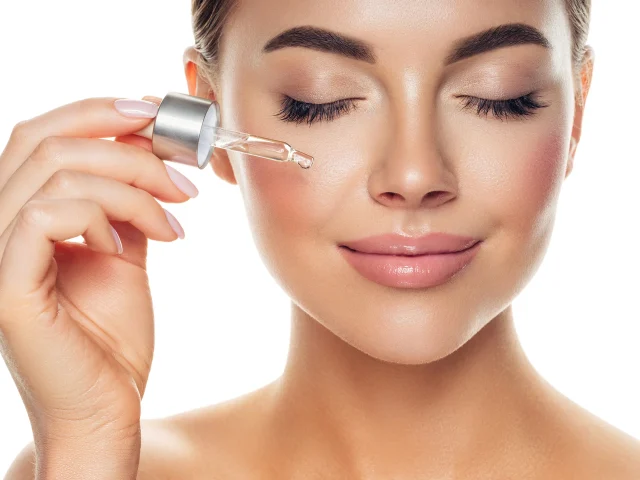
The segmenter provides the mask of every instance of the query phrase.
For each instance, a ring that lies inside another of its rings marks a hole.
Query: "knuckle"
[[[41,226],[50,221],[50,213],[43,208],[42,202],[30,201],[22,207],[18,215],[18,222],[30,228],[36,226]]]
[[[62,155],[64,138],[60,137],[51,136],[43,139],[36,147],[31,155],[31,160],[39,163],[56,164],[60,163]]]
[[[101,204],[91,199],[87,198],[79,198],[74,200],[79,206],[79,211],[86,221],[91,223],[93,221],[97,218],[104,218],[106,214]]]
[[[72,170],[61,169],[63,170],[57,170],[45,183],[41,188],[42,192],[49,194],[52,193],[68,190],[72,188],[76,181],[77,176]]]
[[[13,128],[11,133],[10,138],[13,141],[19,142],[23,139],[28,135],[27,130],[28,130],[29,120],[24,120],[16,123]]]
[[[83,199],[83,201],[86,205],[90,212],[92,218],[102,217],[106,217],[106,214],[102,206],[98,203],[94,201],[87,199]]]

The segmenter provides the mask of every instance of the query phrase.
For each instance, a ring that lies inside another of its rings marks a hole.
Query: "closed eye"
[[[276,114],[281,120],[298,124],[304,123],[311,124],[324,121],[329,122],[357,108],[356,99],[341,99],[331,103],[319,104],[304,102],[294,99],[284,94],[281,103],[281,110]],[[500,100],[493,100],[470,96],[457,96],[464,99],[462,109],[475,108],[478,116],[487,118],[490,110],[493,117],[500,120],[519,119],[530,117],[539,109],[549,106],[548,104],[541,103],[534,98],[536,91],[517,98]]]
[[[538,109],[546,107],[550,105],[541,103],[534,98],[536,92],[532,92],[523,96],[514,99],[492,100],[477,97],[467,96],[458,96],[464,99],[462,109],[476,108],[476,114],[482,117],[487,117],[490,109],[493,117],[501,120],[514,119],[521,119],[533,115]]]
[[[280,112],[276,115],[284,121],[300,124],[305,122],[310,125],[315,122],[325,121],[329,122],[342,115],[343,115],[356,108],[355,99],[341,99],[334,102],[322,104],[318,104],[303,102],[284,95],[281,104],[282,108]]]

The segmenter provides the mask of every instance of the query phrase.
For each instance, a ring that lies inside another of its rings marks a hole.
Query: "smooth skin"
[[[106,465],[117,465],[118,478],[136,478],[348,479],[635,479],[640,477],[640,443],[582,408],[549,385],[528,361],[517,338],[510,304],[537,270],[549,242],[560,187],[572,170],[594,64],[591,48],[580,69],[581,100],[575,99],[570,64],[570,37],[563,0],[528,2],[501,0],[479,4],[474,0],[433,1],[333,0],[306,2],[244,0],[226,33],[221,53],[223,71],[217,83],[195,68],[196,51],[187,48],[183,59],[189,94],[220,101],[223,127],[286,140],[317,159],[309,171],[218,150],[210,163],[217,176],[241,189],[259,252],[275,278],[292,299],[291,351],[281,378],[237,399],[164,418],[142,421],[139,439],[136,422],[152,353],[152,317],[144,270],[145,236],[160,240],[175,239],[153,202],[131,200],[135,211],[117,219],[128,261],[114,254],[105,219],[119,208],[70,182],[51,182],[46,191],[81,204],[72,219],[43,193],[36,205],[28,200],[58,168],[85,171],[85,163],[103,143],[91,144],[91,156],[73,152],[90,146],[77,138],[44,140],[48,137],[118,136],[129,158],[121,163],[143,162],[146,175],[124,175],[119,164],[91,174],[111,178],[172,202],[186,200],[169,182],[160,162],[126,137],[147,122],[119,118],[106,101],[92,100],[91,108],[62,107],[55,122],[34,119],[16,129],[0,162],[0,195],[15,198],[0,219],[13,227],[0,269],[0,277],[12,290],[0,319],[5,336],[4,351],[32,418],[35,442],[24,448],[9,472],[8,479],[32,478],[35,457],[46,471],[57,472],[68,458],[76,471],[93,478],[116,478]],[[484,238],[482,249],[466,270],[445,285],[424,292],[384,288],[359,277],[338,255],[337,243],[406,226],[477,235]],[[258,52],[267,39],[286,28],[312,23],[365,40],[377,47],[378,63],[370,66],[325,53],[293,48],[262,55]],[[531,45],[500,49],[443,70],[441,58],[454,40],[508,20],[534,24],[552,39],[552,53]],[[528,92],[535,85],[549,106],[525,121],[504,123],[458,109],[454,94],[509,99]],[[328,123],[298,126],[275,118],[281,93],[309,102],[324,103],[343,98],[362,98],[358,109]],[[60,267],[67,255],[84,255],[75,281],[57,285],[79,285],[74,302],[64,300],[69,289],[53,290],[52,242],[87,232],[95,224],[94,251],[56,243]],[[62,378],[65,365],[45,361],[63,350],[69,364],[84,366],[61,386],[46,379]],[[36,155],[49,170],[36,182],[16,168]],[[81,448],[75,438],[83,433],[96,440],[100,453]],[[20,255],[33,259],[28,270],[17,271]],[[40,130],[39,125],[68,125],[57,132]],[[153,227],[132,220],[148,216]],[[123,329],[135,317],[138,330]],[[77,416],[72,425],[59,412]],[[94,304],[108,306],[102,311],[89,310]],[[108,449],[118,439],[119,454]],[[57,404],[53,398],[69,398],[69,403]],[[111,350],[124,353],[111,361]],[[56,315],[56,298],[64,308]]]
[[[172,182],[163,162],[151,153],[150,141],[129,134],[149,123],[150,118],[131,118],[121,115],[114,107],[115,98],[95,98],[75,102],[16,125],[0,160],[0,325],[2,353],[27,408],[34,435],[34,445],[43,460],[54,458],[43,451],[62,446],[102,449],[106,442],[139,442],[140,401],[145,390],[153,354],[153,312],[146,271],[147,238],[168,242],[179,238],[157,200],[182,203],[190,198]],[[124,249],[121,255],[108,223],[113,223]],[[86,244],[62,242],[82,234]],[[56,465],[43,463],[41,468],[55,471]],[[117,137],[115,143],[99,137]]]

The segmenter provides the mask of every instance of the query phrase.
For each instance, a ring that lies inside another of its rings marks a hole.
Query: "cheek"
[[[479,210],[491,216],[494,227],[502,227],[522,233],[537,228],[546,228],[553,218],[558,195],[564,179],[567,157],[568,134],[563,127],[551,128],[547,125],[499,140],[483,141],[474,144],[475,153],[467,157],[470,163],[461,168],[464,179],[462,189]]]
[[[323,151],[305,147],[315,155],[314,165],[306,170],[293,163],[281,163],[230,152],[230,157],[236,157],[233,161],[241,166],[242,175],[241,184],[245,206],[255,243],[272,271],[283,276],[281,269],[296,268],[291,259],[305,258],[324,247],[334,238],[337,242],[335,224],[344,207],[354,200],[349,197],[363,190],[358,179],[362,176],[354,175],[349,154],[337,148],[333,151],[325,146]],[[336,161],[329,162],[330,158],[340,158],[340,167]]]
[[[279,109],[272,98],[264,94],[261,89],[245,82],[240,89],[236,87],[237,81],[225,90],[225,96],[234,107],[223,114],[224,125],[231,129],[288,142],[292,147],[314,156],[314,165],[308,169],[303,169],[293,163],[281,163],[230,151],[226,151],[233,164],[244,199],[246,211],[258,242],[283,243],[292,244],[302,236],[316,237],[328,232],[329,226],[350,196],[359,191],[357,182],[367,180],[358,174],[368,153],[363,151],[362,144],[368,133],[365,129],[349,130],[349,141],[345,147],[345,130],[337,122],[318,124],[312,126],[289,124],[277,119],[274,114]]]
[[[261,233],[275,232],[284,230],[290,235],[303,230],[308,222],[309,208],[309,190],[313,185],[306,176],[315,166],[308,170],[304,170],[292,163],[283,164],[263,159],[242,155],[240,162],[244,164],[243,187],[243,193],[246,209],[251,221]]]
[[[308,171],[292,163],[280,163],[229,152],[242,174],[239,180],[254,241],[263,261],[274,278],[292,298],[303,298],[318,291],[316,286],[302,296],[296,289],[309,284],[310,278],[328,280],[329,276],[319,275],[319,266],[327,266],[340,255],[335,245],[345,238],[345,230],[356,228],[356,223],[364,218],[367,222],[360,231],[366,231],[371,219],[365,215],[354,214],[354,205],[369,206],[367,183],[367,161],[372,155],[366,129],[350,129],[349,142],[344,142],[344,130],[327,125],[301,131],[309,136],[297,135],[293,146],[314,156],[314,165]]]
[[[345,207],[362,201],[362,196],[367,194],[366,160],[369,156],[365,132],[361,135],[351,132],[349,142],[344,142],[344,130],[327,126],[320,126],[297,135],[293,146],[314,156],[314,165],[309,169],[303,169],[293,163],[280,163],[232,152],[228,152],[242,173],[241,181],[246,210],[259,233],[273,236],[279,241],[291,243],[293,239],[305,236],[312,241],[322,238],[337,241],[335,227],[337,221],[344,213]]]
[[[555,214],[558,196],[563,182],[567,159],[565,145],[565,136],[556,132],[549,132],[532,138],[536,139],[525,149],[521,150],[521,156],[515,164],[516,168],[509,169],[509,180],[510,189],[507,197],[502,197],[502,206],[500,211],[504,213],[504,220],[510,222],[513,226],[534,236],[546,234],[552,225]]]
[[[522,198],[522,208],[531,215],[538,213],[548,213],[550,209],[554,210],[565,175],[567,156],[566,141],[565,137],[554,132],[540,138],[537,144],[533,145],[529,155],[525,157],[519,180],[522,189],[527,195]]]

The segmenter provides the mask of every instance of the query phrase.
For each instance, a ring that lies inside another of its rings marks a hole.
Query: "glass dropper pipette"
[[[153,121],[146,127],[135,134],[152,140],[152,152],[162,159],[204,168],[208,163],[215,148],[227,149],[279,162],[296,162],[301,168],[308,169],[313,165],[313,157],[309,155],[292,148],[288,143],[246,133],[229,130],[219,127],[220,117],[219,104],[200,97],[172,92],[165,96]]]
[[[306,169],[311,167],[313,163],[313,157],[294,149],[288,144],[284,142],[225,129],[218,127],[210,127],[204,126],[203,130],[208,132],[214,139],[210,145],[207,155],[210,156],[215,148],[222,148],[281,162],[295,162],[301,167]]]

